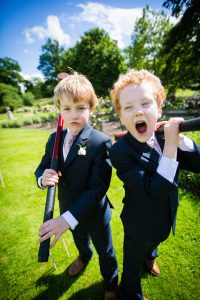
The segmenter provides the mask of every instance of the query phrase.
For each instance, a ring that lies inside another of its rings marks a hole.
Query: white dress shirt
[[[161,156],[157,170],[157,174],[158,173],[163,177],[172,183],[174,180],[175,175],[177,170],[178,164],[177,160],[171,159],[163,155],[162,154],[161,150],[156,138],[155,133],[153,133],[152,138],[151,136],[150,141],[153,137],[155,144],[154,148]],[[194,151],[194,145],[192,140],[187,137],[183,135],[181,135],[181,137],[179,140],[179,144],[178,148],[183,151],[187,151],[190,152]]]

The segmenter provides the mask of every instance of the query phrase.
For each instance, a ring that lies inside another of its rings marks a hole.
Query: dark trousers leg
[[[90,260],[93,254],[93,252],[90,241],[90,237],[88,233],[88,232],[77,227],[72,233],[74,240],[76,246],[79,252],[79,256],[82,261],[87,262]]]
[[[136,239],[135,240],[131,237],[127,237],[125,234],[124,241],[124,250],[123,269],[121,281],[120,286],[120,299],[125,300],[143,300],[143,297],[141,285],[141,274],[143,269],[143,265],[145,258],[145,243]]]
[[[158,245],[156,244],[154,245],[152,245],[148,250],[146,256],[148,259],[156,259],[154,258],[158,257]]]
[[[112,242],[112,237],[110,225],[109,223],[107,226],[93,229],[90,233],[91,233],[91,238],[97,252],[99,256],[99,260],[100,270],[103,277],[105,281],[105,289],[108,291],[115,290],[117,286],[118,278],[118,269],[116,257]]]

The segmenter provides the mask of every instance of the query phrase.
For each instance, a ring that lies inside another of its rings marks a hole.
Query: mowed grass
[[[61,240],[52,250],[53,257],[57,267],[57,272],[53,267],[50,260],[46,263],[37,263],[38,248],[37,235],[39,226],[42,223],[46,196],[46,192],[37,188],[33,174],[42,156],[49,133],[40,130],[22,129],[0,129],[0,170],[6,187],[0,183],[0,201],[1,235],[0,244],[1,264],[0,299],[63,299],[92,300],[102,299],[104,288],[102,278],[99,271],[98,258],[96,254],[81,276],[70,278],[67,274],[67,269],[72,260],[76,258],[77,252],[70,232],[65,233],[64,237],[70,256],[68,256]],[[181,199],[178,216],[176,237],[171,236],[159,248],[159,256],[157,260],[161,270],[160,278],[147,277],[142,280],[144,295],[151,300],[187,300],[200,299],[200,261],[199,257],[200,239],[200,224],[199,220],[200,206],[199,199],[180,190]],[[113,240],[119,264],[120,277],[121,276],[123,255],[122,251],[123,245],[123,232],[120,217],[120,213],[122,208],[123,186],[113,170],[112,180],[108,194],[111,201],[114,206],[112,222]],[[54,217],[58,215],[58,202],[56,201]],[[194,138],[199,141],[199,135],[195,134]]]

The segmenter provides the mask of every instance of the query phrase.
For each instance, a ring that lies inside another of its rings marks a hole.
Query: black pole
[[[56,134],[54,145],[53,153],[50,168],[55,170],[56,171],[57,171],[58,165],[58,157],[60,145],[62,131],[63,125],[63,120],[61,115],[60,114],[58,121],[57,129]],[[53,218],[54,207],[56,190],[56,185],[54,186],[48,186],[48,188],[46,198],[46,202],[44,214],[43,223]],[[50,238],[40,243],[40,245],[38,253],[38,262],[48,262],[49,252]]]
[[[198,131],[200,130],[200,117],[192,119],[189,120],[186,120],[180,123],[179,126],[179,132],[183,132]],[[158,135],[158,136],[163,138],[164,136],[164,126],[160,126],[156,132]]]

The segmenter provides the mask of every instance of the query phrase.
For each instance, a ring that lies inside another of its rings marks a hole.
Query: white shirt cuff
[[[178,146],[180,150],[184,151],[193,152],[194,150],[194,145],[193,141],[189,138],[183,135],[181,135],[182,137],[179,141],[179,146]]]
[[[177,171],[178,163],[177,161],[169,158],[165,156],[162,156],[160,160],[159,165],[157,169],[157,173],[158,173],[163,177],[172,183],[173,183],[176,172]]]
[[[38,186],[42,189],[46,189],[49,187],[47,186],[43,186],[41,180],[42,180],[42,176],[38,178]]]
[[[110,159],[106,159],[106,161],[111,168],[112,166],[112,164]]]
[[[75,228],[78,224],[78,222],[74,217],[69,211],[67,211],[61,215],[69,225],[72,230],[76,229]]]

